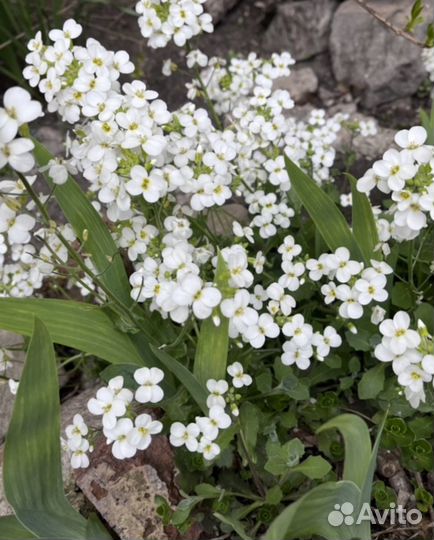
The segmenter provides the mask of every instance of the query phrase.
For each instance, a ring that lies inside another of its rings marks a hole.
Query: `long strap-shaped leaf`
[[[207,380],[212,378],[217,380],[225,378],[227,362],[229,341],[229,319],[222,316],[218,307],[220,322],[219,326],[215,326],[212,316],[202,322],[196,350],[194,366],[194,374],[202,385],[205,386]],[[227,297],[224,291],[228,291],[228,273],[225,261],[219,252],[215,280],[219,290],[223,292],[223,296]]]
[[[140,354],[127,335],[117,330],[109,316],[99,307],[77,302],[51,299],[22,299],[0,298],[0,328],[23,335],[30,336],[33,330],[33,321],[34,315],[42,320],[49,330],[54,342],[74,348],[97,356],[111,363],[130,363],[144,366],[144,361]]]
[[[70,176],[64,185],[54,185],[46,171],[45,176],[47,182],[54,191],[54,195],[66,217],[77,235],[84,244],[84,251],[90,254],[93,262],[98,271],[100,280],[111,292],[117,298],[126,305],[131,305],[130,288],[126,271],[117,247],[105,223],[85,195],[76,181]],[[33,139],[35,146],[34,153],[37,163],[41,166],[46,166],[53,157],[49,151],[37,140]],[[86,230],[86,238],[83,237]]]
[[[374,252],[375,247],[378,245],[379,241],[377,228],[375,218],[372,210],[372,206],[368,198],[365,194],[357,190],[357,180],[352,176],[347,173],[351,185],[352,193],[352,223],[353,233],[366,260],[381,258],[381,251]]]
[[[361,489],[363,488],[369,469],[372,449],[371,440],[368,428],[365,422],[359,417],[353,414],[344,414],[333,418],[318,429],[317,433],[335,428],[341,432],[345,445],[345,456],[343,476],[343,480],[348,480],[353,482]]]
[[[30,540],[36,537],[27,529],[21,524],[15,516],[7,516],[3,517],[0,517],[0,540]]]
[[[13,413],[6,440],[4,456],[4,486],[6,496],[20,522],[33,533],[40,537],[63,539],[82,539],[86,537],[86,520],[71,507],[64,494],[61,467],[60,432],[60,410],[56,360],[49,333],[41,321],[35,318],[34,329],[17,395]]]
[[[294,163],[289,158],[285,156],[285,163],[291,181],[292,187],[300,201],[305,208],[328,247],[333,251],[340,247],[347,247],[353,258],[360,261],[364,260],[363,255],[353,234],[344,216],[333,201],[316,182],[305,173]]]

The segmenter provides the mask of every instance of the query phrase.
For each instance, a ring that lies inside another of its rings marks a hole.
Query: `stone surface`
[[[330,39],[330,50],[334,74],[337,81],[346,85],[358,96],[365,107],[371,107],[413,94],[426,76],[422,62],[420,49],[405,39],[397,36],[368,13],[353,0],[345,0],[334,14]],[[372,0],[370,4],[380,15],[400,28],[404,28],[413,0]],[[431,1],[425,16],[427,20],[433,18],[434,9]]]
[[[156,512],[155,496],[159,495],[172,502],[176,502],[180,499],[177,492],[173,487],[173,477],[174,471],[173,452],[166,438],[158,435],[146,451],[138,453],[135,458],[122,461],[117,460],[112,456],[110,448],[102,441],[97,445],[91,459],[91,464],[88,469],[79,471],[76,477],[76,482],[83,493],[109,525],[122,540],[166,540],[168,536],[161,521]]]
[[[23,337],[10,332],[0,330],[0,346],[9,358],[11,363],[8,366],[6,373],[1,372],[0,375],[5,375],[9,378],[15,379],[19,379],[24,365],[25,353],[20,350],[10,350],[9,347],[15,349],[23,346],[24,341]],[[14,397],[10,392],[8,382],[4,379],[0,379],[0,445],[4,440],[12,413],[14,401]]]
[[[211,14],[213,19],[213,23],[216,24],[224,17],[226,13],[235,7],[241,0],[207,0],[205,7],[205,11]]]
[[[233,236],[232,224],[236,220],[244,226],[248,224],[249,220],[248,211],[244,205],[237,203],[224,204],[222,207],[213,208],[208,214],[207,221],[208,228],[217,236]]]
[[[296,69],[287,77],[282,77],[275,80],[273,87],[275,89],[287,90],[296,104],[305,102],[308,97],[316,92],[318,88],[318,79],[314,71],[308,67],[306,68]]]
[[[322,52],[327,49],[332,18],[337,5],[337,0],[300,0],[298,1],[286,2],[278,6],[275,14],[265,34],[263,43],[265,48],[272,51],[279,51],[288,50],[296,60],[303,60]]]

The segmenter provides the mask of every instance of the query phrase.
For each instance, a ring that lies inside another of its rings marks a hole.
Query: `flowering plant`
[[[434,204],[434,146],[427,144],[427,132],[421,125],[397,132],[394,146],[358,180],[348,175],[351,194],[340,198],[334,185],[336,148],[340,130],[350,129],[369,138],[377,129],[371,122],[354,122],[342,113],[329,118],[323,110],[314,110],[304,122],[290,115],[295,105],[289,93],[276,87],[276,79],[289,76],[294,61],[288,52],[262,59],[253,53],[246,58],[211,58],[189,46],[185,62],[195,75],[187,87],[189,102],[174,112],[142,80],[120,81],[135,70],[126,51],[109,51],[93,38],[78,46],[82,27],[71,18],[44,43],[39,32],[30,43],[23,76],[44,95],[48,112],[55,113],[69,126],[64,156],[53,156],[32,135],[29,125],[43,114],[41,105],[19,86],[6,91],[0,113],[0,166],[5,173],[0,188],[0,327],[33,337],[34,346],[18,389],[17,406],[28,411],[29,374],[43,340],[73,347],[110,364],[101,368],[102,384],[88,404],[88,413],[101,418],[99,429],[90,428],[78,413],[62,439],[73,468],[88,468],[94,446],[105,440],[115,458],[125,460],[144,450],[163,432],[177,451],[178,485],[186,500],[176,508],[168,501],[159,501],[163,521],[187,532],[196,519],[195,508],[211,507],[215,520],[201,523],[205,532],[234,531],[239,537],[292,538],[317,534],[330,539],[337,532],[326,520],[336,500],[369,501],[379,438],[374,448],[363,416],[372,416],[373,432],[381,433],[384,413],[410,419],[415,408],[421,413],[432,411],[434,376],[432,259]],[[160,1],[141,0],[137,5],[140,29],[150,47],[164,47],[172,38],[178,47],[212,26],[201,0]],[[13,487],[14,473],[7,473],[8,496],[20,522],[37,535],[50,536],[44,522],[23,511]],[[83,301],[43,298],[42,287],[55,287],[65,295],[77,290]],[[343,538],[371,538],[367,525],[344,526]],[[62,208],[65,219],[52,219],[52,199]],[[8,445],[13,448],[19,413],[15,413]],[[346,454],[343,480],[337,481],[336,466]],[[337,202],[352,206],[351,224]],[[408,446],[423,439],[414,427]],[[371,193],[382,194],[377,206],[369,202]],[[169,60],[163,68],[167,75],[177,67]],[[38,176],[44,175],[49,194],[40,187]],[[346,450],[333,428],[342,434]],[[25,453],[21,468],[28,466]]]

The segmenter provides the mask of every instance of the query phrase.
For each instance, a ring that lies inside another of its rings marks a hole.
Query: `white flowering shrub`
[[[372,417],[380,436],[382,412],[391,409],[386,424],[387,448],[400,448],[410,470],[423,471],[432,468],[431,428],[409,423],[416,408],[421,413],[432,411],[434,375],[432,257],[434,234],[434,147],[427,143],[427,132],[421,125],[397,132],[394,145],[359,179],[350,178],[351,193],[337,194],[336,146],[341,129],[350,129],[368,138],[377,132],[373,122],[355,122],[342,113],[329,117],[324,110],[313,110],[305,120],[296,120],[290,111],[296,106],[288,92],[274,87],[277,78],[290,76],[293,59],[288,51],[264,59],[252,53],[246,57],[212,58],[189,46],[186,62],[192,73],[185,105],[172,112],[146,82],[130,79],[135,67],[125,51],[110,51],[93,38],[82,39],[82,27],[70,18],[44,42],[40,32],[29,43],[24,78],[44,96],[48,113],[55,113],[68,128],[63,155],[52,156],[32,135],[32,123],[44,114],[42,106],[19,86],[5,91],[0,116],[0,327],[30,336],[33,318],[43,321],[53,341],[100,359],[102,383],[84,412],[75,415],[62,438],[74,469],[92,467],[92,450],[103,441],[116,459],[125,460],[147,450],[155,437],[167,436],[177,453],[181,489],[190,496],[195,484],[215,484],[212,496],[199,497],[182,515],[167,504],[160,509],[165,520],[187,530],[196,504],[210,498],[220,521],[244,538],[260,537],[272,523],[267,538],[293,538],[302,529],[304,536],[321,534],[320,519],[303,521],[303,512],[273,521],[287,504],[315,485],[313,491],[326,489],[342,453],[340,438],[327,429],[335,426],[346,438],[352,426],[360,432],[368,462],[371,451],[369,432],[360,417],[336,414],[345,411]],[[140,30],[151,48],[164,47],[171,39],[179,46],[212,26],[204,0],[141,0],[136,5]],[[83,302],[43,298],[49,288],[65,295],[78,292]],[[0,350],[0,369],[8,375],[8,352]],[[395,426],[403,417],[401,429],[409,432],[402,446]],[[65,217],[53,219],[52,203],[55,198]],[[372,482],[372,466],[364,463],[369,490]],[[25,390],[19,382],[17,401],[25,404]],[[169,60],[162,69],[168,76],[176,66]],[[314,444],[302,431],[319,432]],[[246,499],[258,503],[244,513]],[[347,460],[358,460],[347,445]],[[357,527],[346,538],[358,537]],[[376,206],[367,197],[375,194]]]

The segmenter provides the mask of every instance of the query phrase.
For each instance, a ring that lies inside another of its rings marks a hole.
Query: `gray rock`
[[[17,349],[23,346],[24,341],[23,337],[6,331],[0,330],[0,348],[3,349],[10,361],[7,368],[5,375],[9,378],[15,379],[19,379],[24,365],[25,355],[23,351],[19,350],[10,350],[9,348]],[[0,380],[0,445],[4,440],[12,414],[13,406],[15,397],[11,394],[7,380]],[[5,374],[2,372],[1,375]]]
[[[240,2],[240,0],[207,0],[205,7],[205,11],[211,14],[213,19],[213,23],[216,24],[221,21],[224,16]]]
[[[404,38],[397,36],[368,13],[353,0],[347,0],[339,6],[334,16],[330,40],[330,49],[334,74],[337,81],[346,85],[352,89],[354,94],[359,96],[362,104],[367,107],[371,107],[413,94],[426,76],[421,59],[421,50]],[[404,28],[414,0],[371,0],[369,5],[385,18],[400,28]],[[434,10],[432,3],[425,3],[428,11],[426,20],[433,18]]]
[[[273,89],[278,89],[287,90],[296,104],[303,103],[309,96],[317,91],[318,87],[318,79],[315,73],[311,68],[307,67],[307,68],[296,69],[287,77],[283,77],[279,78],[274,81]]]
[[[265,33],[263,45],[267,50],[276,51],[288,50],[296,60],[303,60],[327,50],[332,17],[337,5],[337,0],[301,0],[299,1],[287,2],[277,7],[277,11]]]

